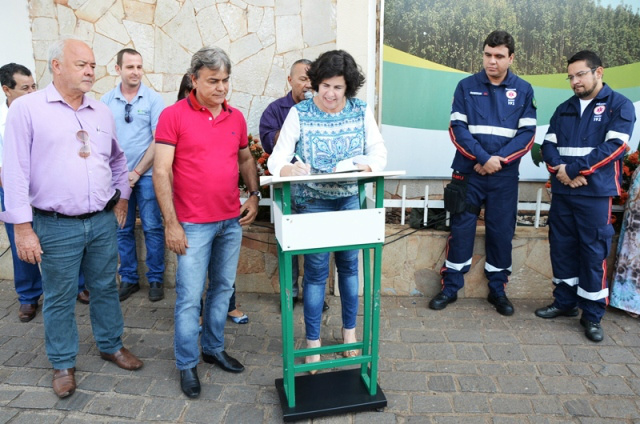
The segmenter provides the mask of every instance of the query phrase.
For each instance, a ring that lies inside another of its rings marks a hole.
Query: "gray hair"
[[[80,39],[73,36],[68,35],[63,37],[60,39],[55,41],[50,45],[48,53],[48,70],[53,75],[52,62],[54,60],[62,61],[64,54],[64,48],[68,40],[73,40],[80,41],[86,43]]]
[[[61,39],[55,41],[50,45],[48,55],[48,69],[51,74],[53,74],[52,61],[55,60],[62,61],[64,52],[64,47],[66,43],[67,39]]]
[[[204,67],[216,71],[224,68],[224,69],[230,76],[231,72],[231,62],[226,52],[218,47],[203,47],[193,55],[188,73],[198,78],[199,70]]]
[[[303,64],[309,66],[310,66],[312,62],[310,60],[306,59],[303,58],[298,60],[293,63],[290,69],[290,75],[293,75],[294,70],[297,64]]]

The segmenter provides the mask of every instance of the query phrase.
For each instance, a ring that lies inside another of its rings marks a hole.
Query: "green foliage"
[[[386,0],[385,5],[384,44],[434,62],[471,73],[478,72],[482,67],[482,42],[491,31],[501,29],[509,31],[516,41],[516,59],[511,67],[515,73],[526,75],[566,73],[567,59],[579,50],[590,49],[599,54],[605,67],[619,66],[640,61],[640,14],[634,11],[630,5],[619,5],[614,8],[601,6],[600,0]]]

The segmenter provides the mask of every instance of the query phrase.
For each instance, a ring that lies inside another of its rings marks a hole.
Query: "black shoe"
[[[579,311],[577,307],[570,309],[564,310],[557,308],[552,304],[546,307],[540,308],[535,311],[535,315],[541,318],[549,319],[554,318],[561,316],[574,317],[578,315]]]
[[[135,292],[139,291],[140,287],[138,283],[134,284],[126,283],[121,281],[121,285],[119,291],[119,301],[123,301],[130,297]]]
[[[330,309],[330,307],[327,303],[326,300],[323,304],[323,307],[322,312],[325,312]]]
[[[594,342],[602,342],[604,335],[603,329],[601,327],[600,323],[596,323],[589,321],[583,317],[580,319],[580,323],[585,329],[585,334],[587,338]]]
[[[514,308],[512,304],[509,300],[505,295],[500,296],[492,294],[489,294],[488,299],[489,303],[493,304],[496,308],[497,312],[505,316],[510,316],[514,314]]]
[[[197,367],[193,367],[193,368],[185,370],[180,370],[180,382],[181,388],[183,392],[187,397],[192,398],[197,398],[200,394],[201,390],[201,386],[199,380],[197,372]]]
[[[164,293],[163,284],[158,282],[151,282],[153,283],[149,283],[150,289],[149,287],[149,292],[148,297],[151,302],[159,301],[163,299],[164,297]]]
[[[212,355],[207,354],[203,352],[202,354],[203,360],[207,363],[211,363],[216,365],[226,371],[234,373],[239,373],[244,370],[244,366],[240,362],[228,355],[225,351],[221,351]]]
[[[445,309],[447,305],[456,301],[457,299],[457,294],[450,296],[445,295],[443,292],[441,292],[433,298],[431,300],[429,303],[429,308],[436,310],[440,310]]]

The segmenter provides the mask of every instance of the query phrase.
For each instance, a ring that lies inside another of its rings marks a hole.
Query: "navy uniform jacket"
[[[557,172],[551,168],[564,163],[567,174],[572,180],[580,174],[586,177],[588,184],[574,189],[559,182],[555,176],[551,178],[553,194],[592,196],[616,196],[620,194],[622,156],[627,151],[635,120],[635,108],[631,101],[604,84],[602,89],[586,108],[581,118],[579,98],[574,95],[558,107],[551,119],[549,128],[542,146],[542,154],[549,170],[553,175]]]
[[[471,174],[476,163],[483,165],[493,156],[500,156],[508,160],[499,172],[491,175],[517,177],[520,160],[533,146],[536,127],[536,110],[533,90],[530,84],[509,71],[503,82],[497,86],[491,84],[484,70],[464,79],[459,82],[454,95],[449,131],[451,139],[457,150],[451,168],[464,174]]]

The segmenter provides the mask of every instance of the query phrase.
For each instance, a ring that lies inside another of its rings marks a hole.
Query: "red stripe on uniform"
[[[460,153],[466,157],[471,160],[476,160],[476,157],[466,151],[460,144],[456,142],[456,138],[453,131],[451,124],[449,127],[449,132],[452,143],[454,144],[456,148]]]
[[[585,175],[589,175],[599,168],[609,163],[626,150],[626,145],[622,145],[606,158],[603,160],[597,163],[588,169],[579,172],[580,174]]]
[[[535,134],[531,139],[529,143],[522,149],[506,157],[506,163],[510,163],[514,160],[518,159],[523,156],[530,151],[534,143],[535,138]]]

